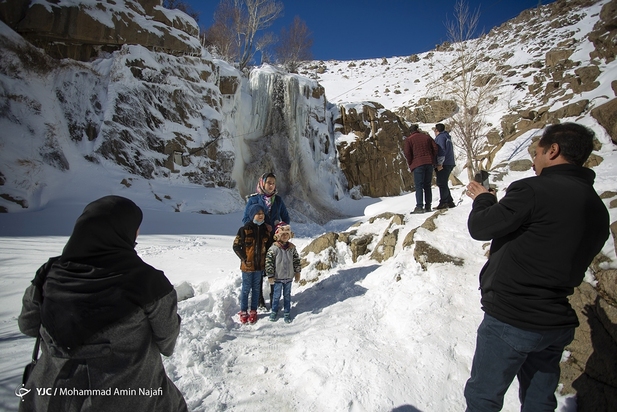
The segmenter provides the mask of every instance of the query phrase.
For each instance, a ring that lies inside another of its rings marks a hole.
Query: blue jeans
[[[261,286],[263,271],[246,272],[242,271],[242,288],[240,298],[240,307],[241,311],[248,311],[249,292],[251,296],[251,304],[250,306],[251,310],[257,310],[258,303]]]
[[[522,412],[554,411],[558,403],[554,395],[560,376],[560,368],[559,363],[564,349],[574,338],[574,328],[551,330],[523,330],[502,322],[486,314],[477,331],[477,343],[470,377],[466,384],[464,393],[467,403],[467,412],[484,411],[500,411],[503,405],[504,395],[516,375],[519,382],[519,396]]]
[[[289,314],[291,303],[291,294],[292,282],[281,282],[277,281],[274,285],[274,293],[271,305],[272,305],[271,310],[273,313],[277,313],[279,308],[279,301],[281,296],[281,292],[283,293],[284,307],[284,312]]]
[[[430,209],[432,201],[431,182],[432,184],[433,166],[430,164],[417,166],[413,171],[416,194],[416,207],[421,208]],[[423,201],[423,197],[425,201],[425,205]]]
[[[455,166],[453,165],[443,165],[443,169],[436,172],[436,183],[439,189],[440,195],[440,204],[445,204],[453,202],[453,200],[448,184],[449,177],[451,173]]]

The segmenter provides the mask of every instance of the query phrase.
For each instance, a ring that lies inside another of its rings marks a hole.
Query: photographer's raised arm
[[[468,219],[468,229],[471,237],[477,240],[489,240],[505,236],[519,229],[528,217],[533,206],[535,196],[532,189],[528,185],[517,182],[513,184],[509,187],[505,197],[501,201],[497,202],[497,198],[491,193],[479,184],[475,182],[470,182],[479,186],[482,190],[479,194],[475,195],[471,213]]]

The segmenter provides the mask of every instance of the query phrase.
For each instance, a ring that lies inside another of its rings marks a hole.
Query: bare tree
[[[246,12],[242,27],[238,27],[238,39],[241,51],[241,55],[239,65],[241,69],[247,66],[255,54],[257,42],[256,33],[271,26],[275,20],[282,16],[284,5],[274,0],[234,0],[236,7],[245,10]],[[265,47],[263,43],[260,43],[260,47]]]
[[[288,71],[292,72],[296,72],[301,62],[312,59],[311,49],[313,42],[311,35],[305,22],[296,15],[288,30],[285,26],[281,31],[279,43],[276,49],[276,53],[279,62],[285,66]]]
[[[465,152],[467,173],[470,179],[485,165],[487,158],[487,141],[486,134],[488,130],[486,115],[492,110],[491,106],[496,99],[498,79],[494,74],[494,68],[483,61],[483,52],[479,49],[479,41],[474,41],[480,16],[479,11],[471,12],[465,0],[457,0],[455,7],[454,20],[446,22],[447,33],[454,53],[454,58],[448,65],[446,75],[437,81],[439,88],[447,99],[455,100],[458,110],[448,121],[451,125],[454,144]]]
[[[224,58],[237,62],[240,69],[244,69],[254,57],[257,51],[263,51],[276,40],[269,32],[262,36],[258,36],[259,32],[271,26],[275,20],[281,16],[283,11],[283,4],[274,0],[221,0],[214,15],[214,24],[205,33],[205,43],[211,46]]]
[[[240,54],[240,50],[236,41],[237,35],[236,29],[239,24],[240,16],[240,10],[236,8],[233,1],[221,1],[218,6],[214,14],[212,26],[205,30],[201,37],[202,45],[207,48],[215,55],[227,61],[238,61]]]

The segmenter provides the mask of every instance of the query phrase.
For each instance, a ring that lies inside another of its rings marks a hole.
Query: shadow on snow
[[[294,296],[293,300],[297,302],[294,308],[294,313],[298,314],[309,312],[316,314],[321,312],[325,308],[348,299],[364,295],[367,289],[356,283],[365,279],[367,275],[381,266],[378,265],[372,265],[370,266],[346,269],[318,282],[305,290]]]

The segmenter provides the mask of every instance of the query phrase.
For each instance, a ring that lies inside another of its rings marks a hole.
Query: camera
[[[481,184],[488,190],[490,189],[489,180],[489,174],[486,170],[481,170],[481,171],[475,174],[474,181],[475,181]]]

